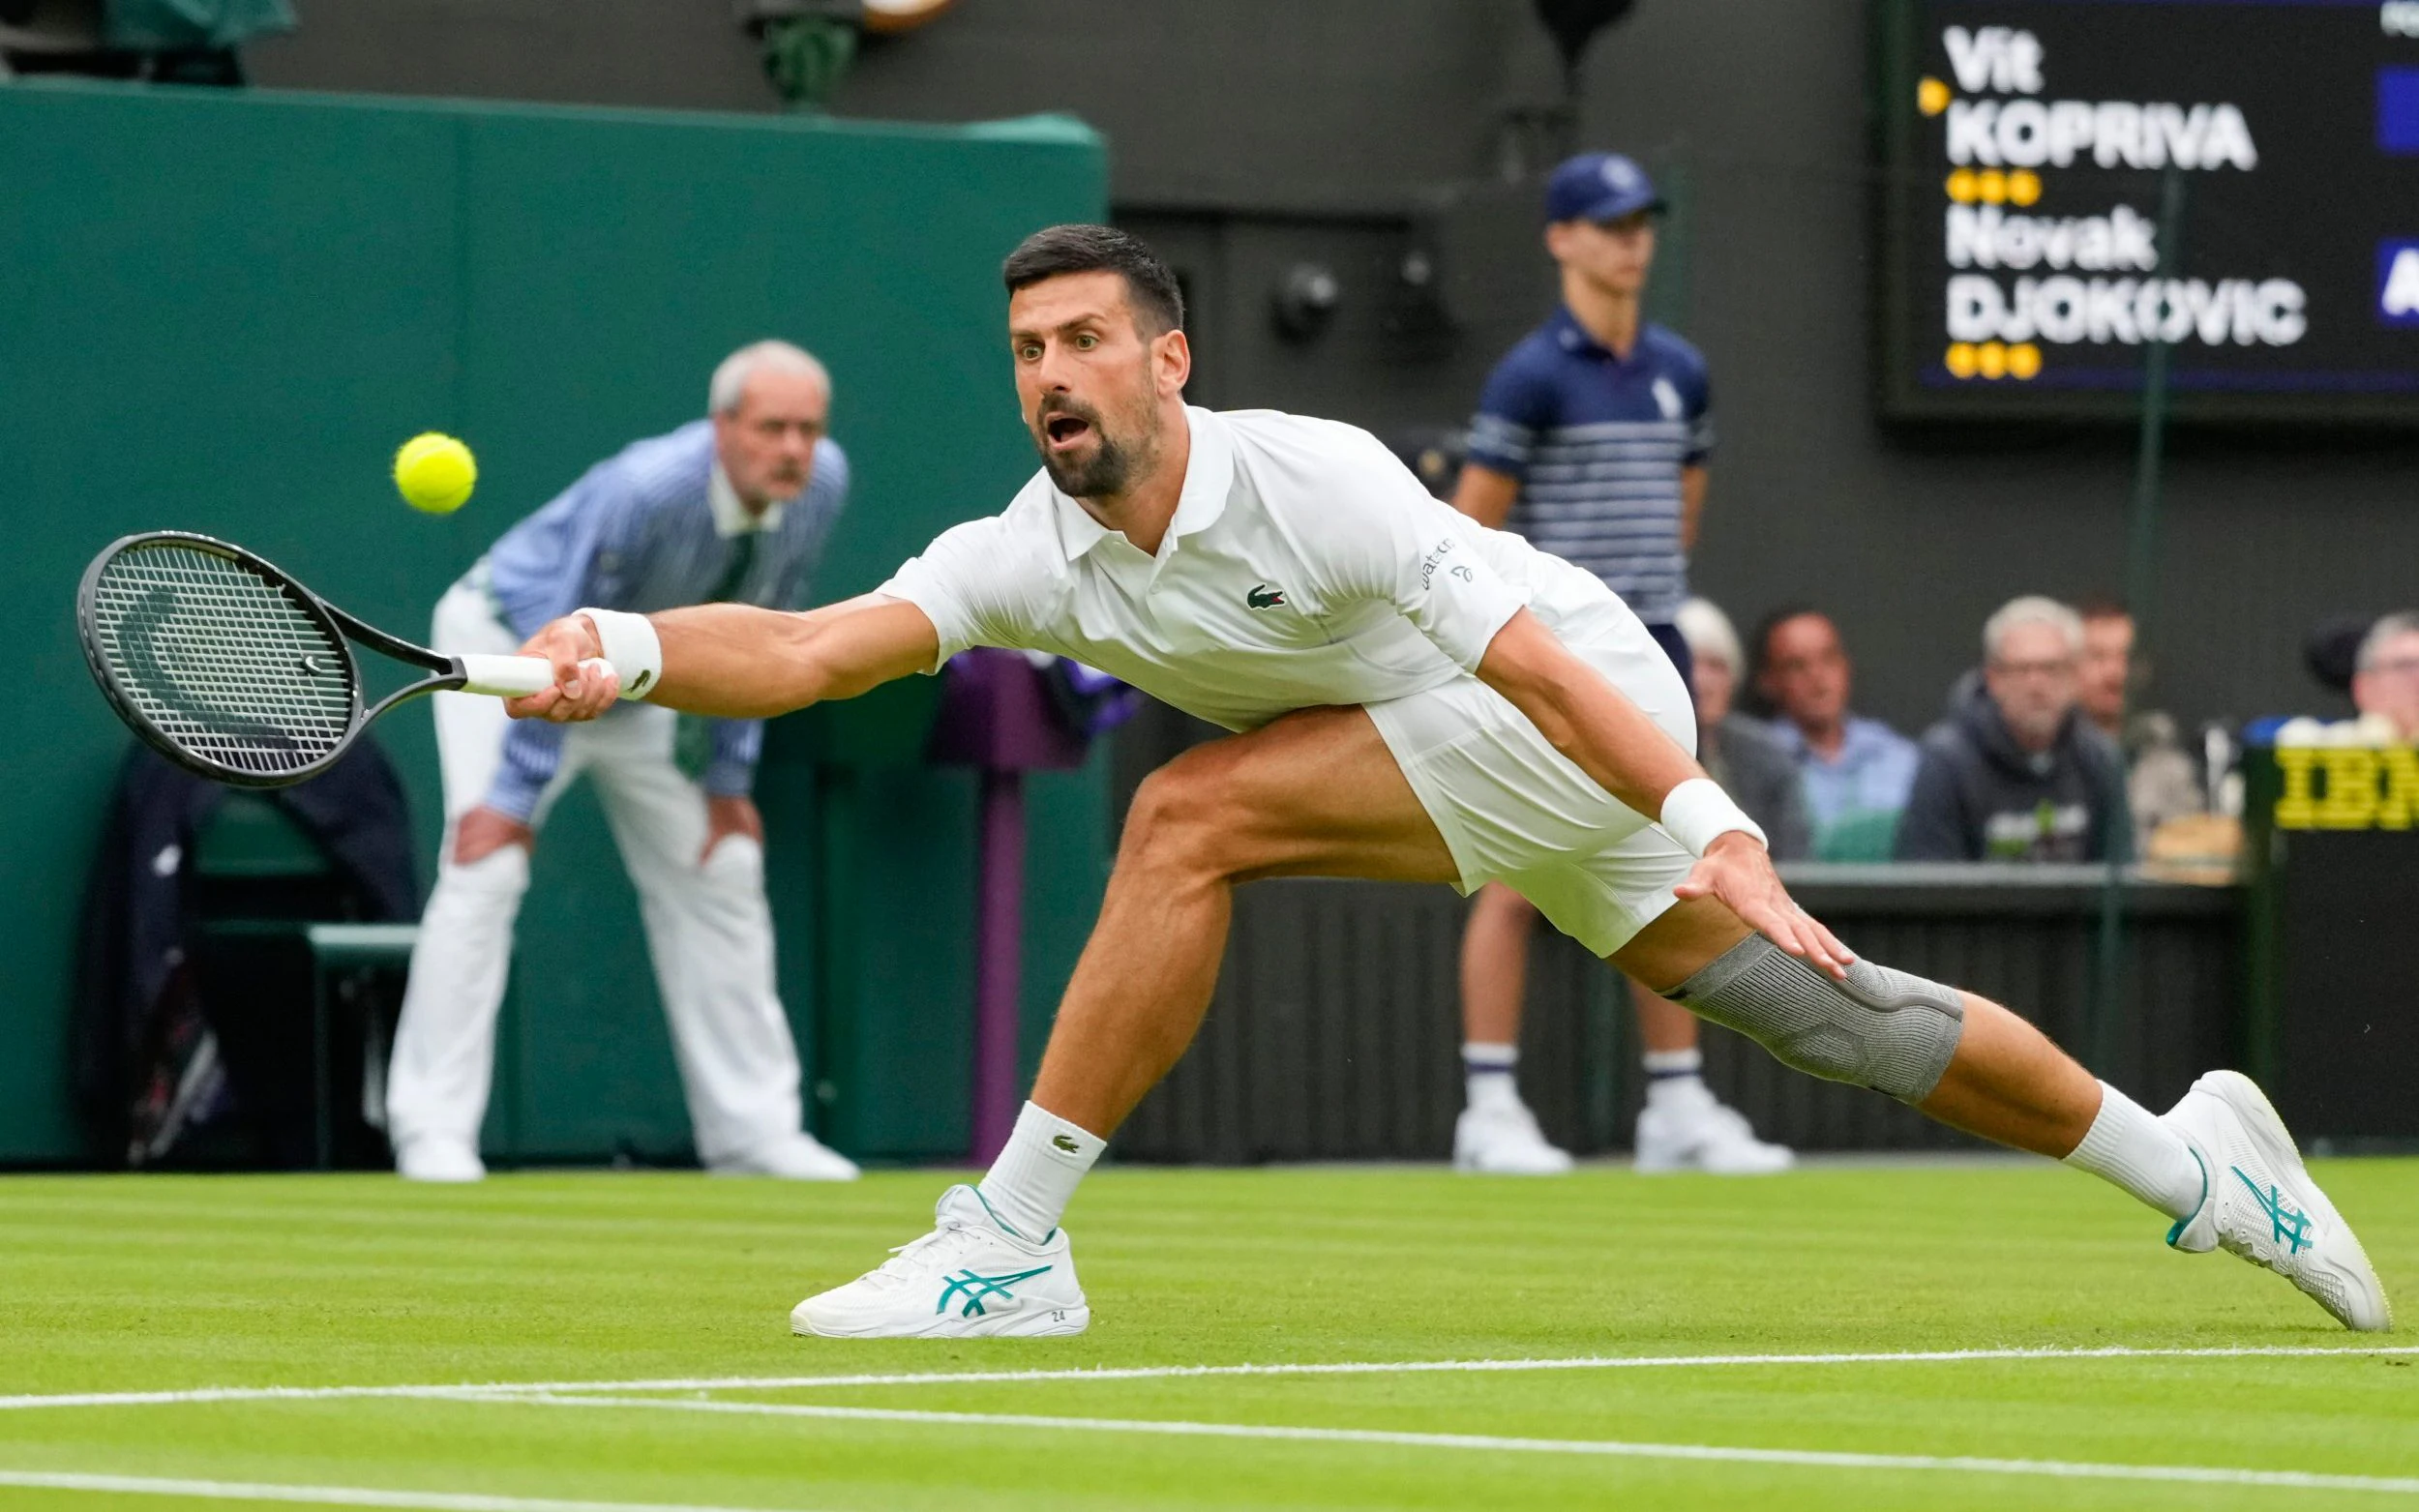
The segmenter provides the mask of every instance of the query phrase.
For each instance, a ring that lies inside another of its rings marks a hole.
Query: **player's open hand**
[[[593,720],[614,704],[620,692],[618,675],[602,657],[602,647],[593,624],[584,616],[576,614],[550,622],[521,648],[520,655],[549,660],[553,668],[555,682],[538,693],[505,701],[508,712],[517,718],[542,718],[558,724]]]
[[[1712,896],[1725,904],[1745,923],[1768,936],[1777,946],[1842,981],[1857,957],[1828,930],[1801,908],[1785,890],[1764,845],[1746,833],[1734,831],[1717,836],[1674,894],[1684,900]]]

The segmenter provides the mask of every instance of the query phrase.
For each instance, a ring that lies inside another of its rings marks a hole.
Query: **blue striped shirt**
[[[647,612],[702,603],[722,583],[733,560],[736,536],[752,528],[762,536],[747,574],[728,599],[781,609],[799,606],[846,497],[850,474],[846,455],[828,437],[818,442],[809,485],[798,497],[772,505],[751,521],[736,506],[719,473],[710,420],[699,420],[666,435],[637,441],[595,466],[553,500],[522,520],[497,541],[483,563],[488,592],[511,632],[525,638],[551,620],[585,607]],[[524,719],[513,724],[488,805],[525,821],[559,764],[563,726]],[[748,794],[762,745],[762,721],[712,721],[712,756],[701,781],[711,794]]]
[[[1682,527],[1681,470],[1704,461],[1714,443],[1705,361],[1692,345],[1659,325],[1645,323],[1626,359],[1601,346],[1565,308],[1508,352],[1487,379],[1472,428],[1468,460],[1522,482],[1507,524],[1538,548],[1595,573],[1650,624],[1669,624],[1688,592]]]

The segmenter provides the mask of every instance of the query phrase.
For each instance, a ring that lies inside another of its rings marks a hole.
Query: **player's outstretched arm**
[[[938,633],[922,609],[900,599],[869,595],[807,612],[791,613],[720,603],[647,615],[661,648],[663,667],[647,700],[687,713],[727,718],[765,718],[829,699],[851,697],[888,681],[931,667],[939,651]],[[605,654],[597,627],[587,615],[577,613],[550,623],[525,644],[521,654],[548,658],[555,667],[556,686],[506,704],[515,717],[538,717],[560,723],[594,719],[620,696],[618,679],[584,673],[582,663]]]
[[[1666,800],[1682,784],[1706,776],[1700,766],[1615,685],[1566,648],[1536,615],[1523,608],[1493,637],[1478,668],[1478,675],[1521,710],[1554,746],[1621,802],[1642,815],[1665,816]],[[1780,947],[1839,977],[1856,957],[1788,896],[1763,845],[1751,834],[1730,829],[1708,842],[1688,878],[1676,890],[1682,898],[1713,896]]]

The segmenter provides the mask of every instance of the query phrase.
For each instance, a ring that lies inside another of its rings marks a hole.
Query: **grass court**
[[[1421,1169],[1102,1170],[1069,1216],[1095,1323],[1077,1340],[843,1343],[791,1337],[788,1309],[924,1230],[944,1176],[892,1171],[837,1189],[672,1173],[506,1174],[472,1189],[411,1188],[389,1177],[11,1177],[0,1185],[0,1512],[307,1504],[538,1512],[597,1505],[828,1512],[880,1508],[1564,1507],[1687,1505],[1795,1508],[2419,1506],[2419,1351],[2406,1334],[2350,1336],[2283,1282],[2224,1256],[2174,1256],[2140,1208],[2103,1184],[2039,1162],[1823,1166],[1766,1180],[1640,1176],[1607,1166],[1562,1180],[1484,1180]],[[2419,1303],[2419,1159],[2316,1163],[2408,1318]]]

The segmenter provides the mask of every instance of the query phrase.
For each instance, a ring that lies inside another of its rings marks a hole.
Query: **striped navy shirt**
[[[517,524],[495,543],[482,566],[487,590],[508,629],[525,638],[551,620],[586,607],[646,613],[703,602],[721,585],[734,559],[736,537],[753,530],[761,536],[747,573],[727,599],[778,609],[799,606],[846,497],[850,474],[846,455],[828,437],[818,441],[809,484],[801,494],[749,518],[718,467],[710,420],[699,420],[666,435],[637,441],[593,467],[560,495]],[[559,763],[563,726],[523,719],[512,725],[489,805],[525,821]],[[712,722],[712,756],[701,779],[707,791],[725,796],[749,793],[762,744],[761,720]]]
[[[1704,461],[1714,445],[1705,360],[1692,345],[1659,325],[1644,323],[1627,359],[1598,344],[1566,309],[1560,309],[1507,355],[1488,377],[1472,429],[1468,460],[1521,481],[1518,495],[1506,523],[1539,548],[1594,572],[1649,624],[1669,624],[1688,593],[1682,540],[1681,470]]]

